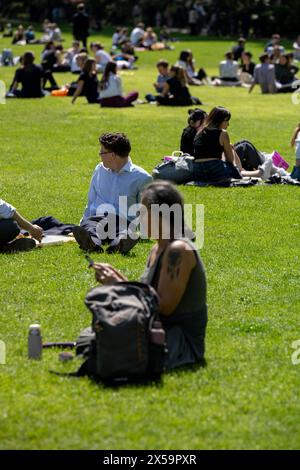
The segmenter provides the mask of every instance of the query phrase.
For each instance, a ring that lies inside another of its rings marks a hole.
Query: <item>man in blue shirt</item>
[[[1,199],[0,200],[0,253],[8,253],[20,251],[27,251],[35,247],[36,243],[35,240],[41,241],[43,235],[43,231],[41,227],[32,224],[21,215],[12,205]],[[20,228],[21,228],[29,232],[33,238],[26,238],[16,239],[20,232]]]
[[[132,147],[128,139],[123,133],[105,133],[100,138],[100,155],[102,162],[96,166],[91,182],[88,197],[88,202],[80,226],[76,226],[73,230],[73,234],[81,249],[88,251],[103,251],[101,246],[105,240],[109,242],[108,253],[118,251],[123,254],[127,253],[138,241],[137,234],[132,230],[128,230],[128,225],[136,219],[138,209],[133,206],[139,203],[141,194],[145,186],[151,182],[152,178],[145,170],[133,164],[129,156]]]

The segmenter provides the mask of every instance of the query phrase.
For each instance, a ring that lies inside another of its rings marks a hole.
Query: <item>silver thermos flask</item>
[[[33,324],[29,326],[28,345],[28,358],[30,359],[34,359],[38,360],[41,359],[42,355],[42,345],[41,328],[39,324]]]

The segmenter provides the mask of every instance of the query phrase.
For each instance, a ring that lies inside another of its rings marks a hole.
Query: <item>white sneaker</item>
[[[258,166],[262,173],[261,178],[264,180],[268,180],[270,177],[272,173],[273,162],[272,159],[266,159],[266,160],[262,165]]]

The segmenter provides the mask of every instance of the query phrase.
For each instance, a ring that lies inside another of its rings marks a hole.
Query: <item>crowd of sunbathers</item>
[[[45,20],[43,27],[43,36],[38,41],[31,26],[25,31],[21,24],[13,35],[13,44],[45,44],[41,56],[41,65],[35,65],[35,54],[31,51],[26,51],[19,59],[21,66],[17,69],[7,97],[32,98],[42,97],[50,93],[55,96],[72,96],[72,104],[80,96],[85,96],[89,103],[99,103],[104,107],[125,107],[147,102],[171,106],[187,106],[201,103],[200,98],[192,96],[189,86],[207,85],[212,86],[248,87],[250,94],[257,83],[263,93],[285,93],[295,91],[299,84],[297,77],[299,69],[297,63],[300,58],[300,35],[293,45],[293,52],[287,52],[281,42],[280,35],[274,34],[259,58],[259,65],[253,61],[253,54],[246,48],[246,39],[241,37],[220,63],[218,76],[209,76],[203,67],[197,65],[191,50],[182,50],[176,62],[170,66],[167,60],[162,59],[156,64],[159,72],[154,92],[149,91],[144,100],[139,98],[138,89],[124,94],[122,79],[118,72],[122,70],[137,69],[138,51],[174,49],[170,44],[170,36],[164,27],[158,37],[151,27],[145,28],[144,23],[138,23],[130,34],[127,27],[118,27],[112,37],[112,44],[110,52],[99,42],[91,42],[88,49],[87,38],[88,32],[79,34],[74,28],[74,40],[70,48],[64,48],[61,32],[58,26]],[[59,87],[55,75],[60,72],[71,72],[79,75],[78,79]],[[16,64],[11,50],[6,49],[2,52],[1,61],[3,65]],[[102,78],[98,79],[98,73],[102,73]]]

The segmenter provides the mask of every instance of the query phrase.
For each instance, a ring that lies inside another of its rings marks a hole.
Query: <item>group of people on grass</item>
[[[35,58],[33,52],[27,51],[21,58],[21,66],[16,73],[7,97],[41,97],[50,92],[62,96],[68,95],[73,96],[72,103],[80,96],[86,96],[88,103],[99,103],[103,106],[116,107],[132,106],[139,96],[137,90],[125,95],[123,91],[122,80],[118,73],[120,69],[134,69],[137,58],[134,49],[120,50],[115,49],[113,55],[106,51],[100,43],[93,41],[89,47],[93,56],[89,56],[86,48],[81,48],[80,41],[75,39],[70,49],[64,51],[63,46],[52,41],[46,43],[41,55],[41,66],[34,65]],[[168,61],[160,60],[157,64],[159,74],[154,85],[157,95],[150,93],[146,96],[146,101],[160,105],[187,106],[194,104],[201,104],[199,98],[191,96],[189,86],[207,85],[226,86],[247,86],[250,94],[257,83],[260,85],[262,93],[294,92],[298,85],[296,77],[299,70],[293,58],[293,54],[286,54],[284,48],[280,44],[280,35],[274,35],[270,43],[266,45],[265,51],[260,57],[260,64],[256,65],[252,60],[252,53],[245,50],[245,40],[240,38],[237,45],[233,47],[232,51],[225,53],[225,59],[220,64],[220,73],[218,77],[209,77],[203,67],[197,68],[196,63],[191,50],[182,50],[176,63],[170,67]],[[61,90],[54,77],[54,73],[68,71],[78,74],[79,78],[70,84],[66,84]],[[102,73],[102,79],[98,78],[98,73]],[[21,91],[17,88],[22,85]]]
[[[127,136],[119,133],[108,133],[100,137],[100,156],[102,161],[96,168],[91,181],[87,206],[80,225],[73,227],[73,234],[81,249],[89,252],[93,251],[102,252],[104,241],[99,238],[99,224],[103,227],[109,224],[111,216],[115,217],[116,235],[105,240],[108,244],[108,252],[118,252],[125,255],[139,240],[132,237],[128,227],[132,218],[124,214],[118,202],[120,196],[127,196],[127,206],[141,202],[145,210],[141,218],[141,225],[145,219],[149,238],[155,237],[157,243],[151,250],[145,270],[141,280],[153,286],[159,295],[160,316],[165,328],[168,352],[166,362],[166,369],[202,362],[204,355],[204,342],[207,319],[206,290],[206,279],[204,267],[196,248],[190,240],[184,238],[184,215],[183,200],[181,194],[170,182],[151,182],[151,176],[144,170],[133,163],[130,157],[131,146]],[[32,249],[36,242],[30,238],[16,238],[21,229],[25,229],[39,242],[42,238],[43,232],[40,227],[33,225],[21,216],[12,205],[0,199],[0,245],[2,253],[7,253]],[[104,284],[126,280],[125,276],[108,264],[95,263],[94,268],[97,281]],[[160,213],[158,223],[151,223],[152,205],[163,205],[172,208],[175,204],[181,209],[182,221],[180,229],[173,220]],[[115,211],[107,213],[108,205],[113,205]],[[155,236],[151,231],[153,226],[157,227]],[[164,233],[169,233],[169,238],[165,238]]]
[[[100,148],[99,155],[101,161],[96,167],[91,180],[87,205],[79,225],[74,225],[72,230],[79,247],[86,252],[102,252],[106,243],[108,253],[127,254],[138,242],[136,219],[139,210],[139,224],[146,227],[148,238],[155,238],[157,242],[150,252],[144,273],[141,280],[153,286],[159,295],[160,309],[160,316],[166,330],[168,352],[166,362],[166,369],[202,362],[204,358],[204,344],[207,321],[206,286],[206,278],[203,263],[192,241],[194,234],[185,226],[183,200],[179,191],[170,183],[166,181],[152,182],[151,176],[142,168],[134,164],[130,157],[131,147],[129,139],[122,133],[106,133],[99,137]],[[184,129],[181,138],[181,149],[195,156],[193,172],[195,180],[219,180],[225,177],[241,178],[245,176],[262,176],[266,178],[272,171],[272,163],[266,162],[250,172],[243,169],[241,162],[231,143],[227,130],[231,116],[227,109],[217,106],[207,115],[202,109],[195,109],[189,112],[188,127]],[[0,253],[8,253],[31,250],[43,238],[43,229],[27,220],[8,202],[0,199]],[[125,281],[126,277],[109,264],[95,263],[94,267],[97,281],[103,284]],[[291,143],[296,149],[296,165],[294,169],[294,177],[300,181],[300,122],[293,132]],[[164,211],[160,212],[154,224],[152,207],[163,206],[170,209],[177,205],[181,210],[181,221],[178,226],[178,219],[164,216]],[[21,230],[29,233],[31,238],[20,235]],[[120,203],[126,195],[126,205]],[[110,232],[112,219],[114,230]],[[141,201],[143,210],[137,205]]]

